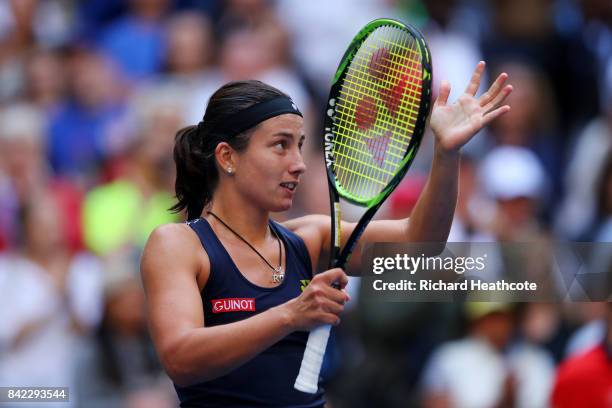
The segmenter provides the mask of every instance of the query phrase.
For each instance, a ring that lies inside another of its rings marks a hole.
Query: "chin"
[[[293,201],[291,200],[283,200],[282,202],[276,203],[272,205],[271,206],[270,212],[283,212],[288,210],[292,207]]]

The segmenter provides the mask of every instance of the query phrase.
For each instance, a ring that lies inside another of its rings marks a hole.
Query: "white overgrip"
[[[316,328],[310,332],[299,373],[295,382],[294,388],[300,391],[313,394],[317,392],[318,388],[319,377],[331,329],[331,325],[324,325]]]

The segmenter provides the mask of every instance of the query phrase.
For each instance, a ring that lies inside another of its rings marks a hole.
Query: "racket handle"
[[[331,325],[324,325],[316,328],[310,332],[299,373],[294,384],[294,388],[300,391],[312,394],[316,393],[318,389],[319,375],[321,370],[331,328]]]

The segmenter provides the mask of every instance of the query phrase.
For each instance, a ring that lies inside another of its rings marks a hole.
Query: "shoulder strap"
[[[270,222],[271,227],[280,235],[282,235],[287,243],[291,245],[297,255],[298,260],[309,274],[312,274],[313,270],[310,255],[302,238],[296,234],[280,224],[272,220]]]

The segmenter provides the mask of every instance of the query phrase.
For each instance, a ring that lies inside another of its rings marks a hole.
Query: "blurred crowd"
[[[167,212],[173,203],[174,172],[171,152],[177,129],[200,120],[211,92],[229,80],[260,79],[290,94],[306,116],[307,142],[305,152],[307,167],[293,208],[278,219],[329,211],[320,147],[323,110],[330,80],[346,46],[362,25],[377,17],[395,17],[419,26],[428,40],[433,55],[434,89],[446,78],[453,85],[451,100],[460,95],[478,61],[487,60],[487,78],[507,71],[514,89],[508,101],[513,109],[464,147],[459,200],[450,240],[460,242],[499,242],[612,241],[612,2],[606,0],[90,0],[0,0],[0,386],[70,386],[71,407],[164,407],[177,405],[172,385],[163,373],[147,332],[144,298],[138,270],[140,252],[151,230],[161,223],[182,221],[184,215]],[[369,303],[360,300],[358,282],[354,283],[354,305],[335,335],[337,347],[329,353],[330,403],[331,407],[413,406],[442,407],[531,407],[562,406],[578,394],[607,395],[600,406],[612,406],[612,334],[605,327],[612,314],[606,302],[504,304]],[[407,217],[425,184],[433,152],[433,136],[428,133],[412,169],[379,216]],[[581,386],[572,375],[576,365],[595,380]],[[603,281],[604,289],[612,287],[609,250]]]

